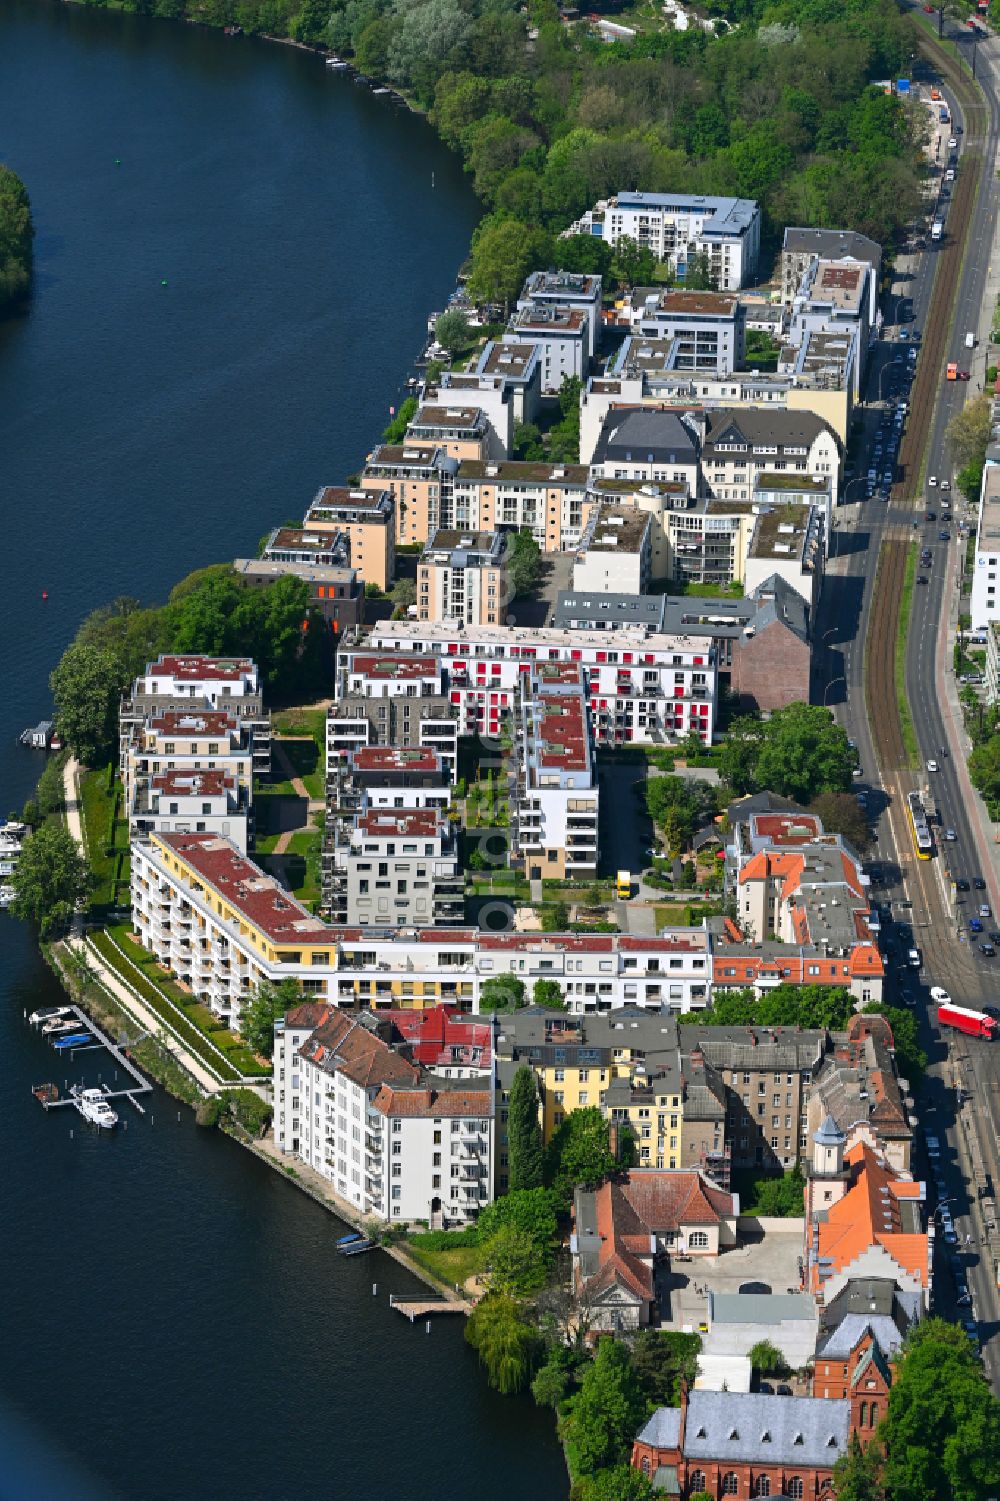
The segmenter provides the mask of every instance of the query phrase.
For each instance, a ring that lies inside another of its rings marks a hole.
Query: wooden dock
[[[416,1319],[443,1313],[468,1315],[471,1311],[471,1305],[463,1301],[427,1297],[415,1299],[400,1298],[395,1295],[390,1295],[390,1306],[408,1318],[412,1324]]]
[[[152,1092],[153,1085],[145,1079],[137,1067],[100,1027],[77,1006],[70,1008],[82,1026],[92,1034],[94,1040],[57,1054],[57,1058],[66,1058],[79,1052],[90,1051],[102,1046],[110,1055],[116,1066],[120,1068],[132,1082],[127,1086],[114,1090],[104,1086],[104,1096],[109,1101],[126,1097],[141,1113],[145,1113],[135,1096]],[[65,1106],[75,1106],[76,1101],[72,1095],[67,1094],[56,1100],[43,1102],[43,1108],[48,1110]]]

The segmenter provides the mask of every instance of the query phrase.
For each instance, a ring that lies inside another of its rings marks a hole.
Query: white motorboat
[[[37,1025],[43,1022],[66,1017],[72,1009],[68,1006],[45,1007],[39,1008],[28,1017],[30,1024]]]
[[[112,1129],[118,1124],[118,1114],[111,1108],[101,1089],[74,1087],[71,1091],[77,1109],[87,1122],[102,1129]]]
[[[11,906],[15,900],[16,894],[14,887],[8,884],[0,885],[0,909],[6,908]]]
[[[43,1035],[56,1035],[66,1032],[71,1032],[79,1030],[81,1024],[77,1018],[74,1016],[69,1019],[61,1018],[52,1018],[44,1023],[41,1030]]]

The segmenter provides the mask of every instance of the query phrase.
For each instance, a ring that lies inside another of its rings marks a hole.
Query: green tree
[[[975,746],[968,759],[968,769],[973,784],[988,804],[995,804],[1000,798],[1000,735],[992,735]]]
[[[594,1188],[618,1169],[618,1161],[609,1146],[609,1128],[598,1107],[590,1106],[570,1111],[554,1132],[546,1149],[544,1167],[546,1184],[555,1189],[561,1202],[569,1204],[577,1187]]]
[[[435,333],[437,341],[448,353],[454,355],[471,341],[471,327],[467,314],[457,307],[441,313],[436,322]]]
[[[650,1480],[628,1464],[623,1463],[597,1472],[583,1480],[579,1489],[580,1501],[656,1501],[657,1494]]]
[[[14,916],[38,923],[44,937],[67,925],[78,903],[84,900],[92,886],[91,873],[73,838],[66,829],[54,824],[46,824],[25,838],[21,853],[9,882],[15,894],[10,910]]]
[[[543,911],[542,918],[542,926],[544,932],[565,932],[569,925],[569,908],[566,903],[557,901],[548,905]]]
[[[248,1046],[259,1055],[270,1058],[273,1053],[275,1021],[284,1017],[289,1008],[300,1003],[304,997],[295,980],[287,978],[276,985],[266,980],[261,981],[244,1004],[240,1018],[240,1031]]]
[[[418,408],[418,402],[416,396],[410,396],[404,400],[398,411],[383,431],[383,442],[391,445],[400,443],[403,439],[410,423]]]
[[[788,1367],[783,1354],[774,1344],[764,1339],[757,1342],[751,1347],[749,1354],[752,1370],[760,1374],[772,1373],[778,1375],[787,1373]]]
[[[824,792],[847,791],[851,785],[854,757],[843,729],[837,725],[830,711],[820,706],[794,702],[774,712],[766,723],[744,717],[734,721],[720,755],[719,773],[738,794],[765,789],[804,803]]]
[[[690,847],[694,834],[715,815],[714,793],[709,785],[694,778],[668,776],[650,776],[643,785],[647,810],[655,823],[662,827],[670,855],[676,856]]]
[[[848,1453],[836,1462],[834,1469],[834,1485],[837,1501],[888,1501],[883,1478],[885,1455],[881,1442],[875,1439],[862,1449],[857,1433],[851,1436]]]
[[[505,1295],[492,1293],[480,1300],[466,1322],[465,1338],[477,1351],[486,1371],[490,1385],[507,1396],[521,1391],[529,1384],[539,1348],[538,1337],[525,1320],[515,1300]]]
[[[629,287],[648,284],[652,281],[656,271],[656,256],[647,246],[642,246],[627,236],[621,236],[615,243],[613,250],[612,272],[618,282]]]
[[[856,851],[863,854],[871,844],[872,836],[866,815],[854,795],[844,792],[824,792],[810,803],[810,810],[820,818],[827,832],[841,834]]]
[[[531,1389],[536,1405],[549,1407],[558,1411],[575,1385],[579,1359],[575,1352],[570,1350],[563,1344],[556,1344],[550,1350],[548,1356],[535,1375]]]
[[[685,1380],[693,1387],[697,1371],[697,1361],[702,1342],[699,1334],[644,1329],[636,1335],[632,1348],[632,1361],[638,1379],[646,1397],[655,1407],[679,1405],[681,1381]]]
[[[529,530],[522,530],[513,534],[510,538],[508,549],[508,567],[514,596],[524,596],[532,594],[538,586],[541,573],[541,551],[539,545]]]
[[[611,267],[613,249],[603,240],[587,234],[579,234],[555,239],[553,257],[556,268],[574,273],[607,276]]]
[[[579,1392],[572,1399],[560,1427],[569,1454],[572,1473],[587,1476],[607,1467],[626,1464],[634,1437],[647,1413],[647,1405],[626,1346],[606,1336],[599,1341],[593,1362],[584,1372]]]
[[[711,1009],[695,1013],[699,1024],[727,1026],[794,1026],[843,1030],[853,1013],[853,996],[842,986],[798,986],[783,984],[759,997],[751,989],[716,989]]]
[[[529,1189],[513,1189],[484,1207],[480,1214],[477,1227],[482,1238],[487,1240],[502,1228],[513,1227],[530,1238],[542,1251],[548,1264],[552,1262],[558,1242],[557,1202],[553,1191],[540,1187]]]
[[[407,608],[416,602],[416,586],[415,581],[409,578],[402,578],[395,582],[390,591],[390,597],[395,605]]]
[[[491,1291],[511,1296],[522,1296],[545,1285],[548,1271],[548,1262],[543,1249],[523,1230],[513,1223],[499,1228],[481,1247],[481,1265]]]
[[[114,653],[74,642],[66,650],[49,679],[54,701],[56,730],[77,759],[89,766],[99,765],[116,756],[118,736],[118,708],[121,695],[129,680],[121,661]]]
[[[752,1176],[744,1180],[741,1189],[741,1204],[743,1212],[767,1218],[801,1218],[804,1212],[804,1179],[797,1165],[781,1176]]]
[[[0,163],[0,313],[20,302],[27,296],[31,286],[34,230],[27,191],[22,180],[10,167]]]
[[[554,1010],[565,1010],[565,1003],[561,988],[557,980],[536,979],[533,989],[533,1001],[535,1005],[541,1006]]]
[[[501,1012],[512,1011],[522,1008],[526,1003],[524,982],[515,976],[504,976],[486,980],[480,990],[480,1008],[481,1012],[496,1011]]]
[[[1000,1487],[1000,1409],[966,1334],[957,1326],[932,1317],[919,1323],[908,1336],[889,1396],[884,1432],[886,1454],[884,1477],[887,1493],[896,1501],[925,1501],[928,1496],[950,1497],[957,1501],[982,1501]]]
[[[514,219],[499,220],[492,218],[483,221],[473,236],[470,271],[467,284],[469,294],[476,302],[500,304],[506,310],[519,293],[523,282],[529,271],[548,263],[551,241],[547,235],[529,225]]]
[[[863,1007],[863,1014],[880,1014],[887,1020],[892,1031],[898,1071],[912,1087],[920,1083],[927,1065],[927,1055],[920,1044],[917,1021],[914,1013],[901,1007],[893,1007],[881,1002],[871,1002]]]
[[[949,422],[946,431],[946,439],[954,464],[958,469],[982,461],[991,435],[991,396],[984,392],[966,403]]]
[[[516,1072],[511,1085],[508,1112],[508,1186],[510,1191],[538,1189],[542,1185],[543,1171],[542,1137],[538,1114],[539,1106],[536,1079],[529,1065],[521,1065]]]

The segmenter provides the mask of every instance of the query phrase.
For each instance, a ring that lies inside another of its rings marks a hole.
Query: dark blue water
[[[0,0],[0,153],[28,182],[38,231],[38,290],[27,316],[0,326],[0,500],[4,591],[0,709],[0,813],[21,806],[41,763],[14,743],[19,730],[48,711],[47,676],[86,610],[121,593],[160,599],[186,570],[251,549],[270,524],[301,514],[316,488],[356,469],[398,400],[429,311],[444,304],[478,212],[461,171],[418,120],[395,112],[301,52],[154,21],[23,0]],[[128,1497],[140,1501],[277,1501],[305,1495],[426,1501],[563,1496],[566,1481],[549,1416],[489,1394],[456,1320],[424,1333],[388,1311],[387,1293],[413,1287],[408,1274],[380,1255],[345,1263],[330,1253],[336,1222],[226,1139],[201,1132],[163,1096],[111,1140],[97,1139],[35,1105],[28,1085],[54,1073],[51,1050],[20,1018],[58,994],[25,929],[6,919],[0,927],[0,1134],[3,1144],[0,1256],[0,1497]]]

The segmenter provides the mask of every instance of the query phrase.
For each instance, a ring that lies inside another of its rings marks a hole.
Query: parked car
[[[983,932],[983,925],[980,919],[975,917],[968,920],[969,931],[974,934],[979,934]]]
[[[996,953],[996,950],[993,944],[987,941],[979,943],[980,952],[986,957],[994,957]]]
[[[989,904],[983,902],[979,907],[979,915],[981,918],[988,919],[992,916]]]
[[[944,837],[947,842],[955,842],[957,839],[957,832],[952,828],[947,828],[944,833]]]
[[[955,882],[956,890],[959,892],[969,892],[970,888],[970,884],[968,880],[961,878],[956,878]]]
[[[927,478],[927,484],[929,488],[936,488],[938,483],[936,476],[932,475]]]

